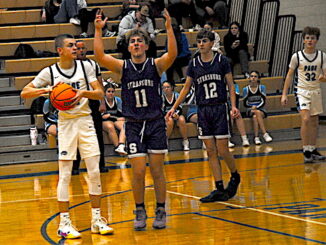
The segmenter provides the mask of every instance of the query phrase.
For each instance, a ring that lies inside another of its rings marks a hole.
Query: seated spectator
[[[147,52],[147,57],[156,57],[156,45],[153,40],[155,37],[154,29],[152,21],[149,17],[149,5],[141,3],[137,11],[134,11],[125,16],[121,21],[119,25],[119,29],[117,39],[117,47],[119,52],[122,52],[122,59],[130,59],[130,53],[128,50],[128,43],[126,43],[126,34],[130,31],[135,28],[141,28],[148,33],[151,39],[149,43],[149,48]]]
[[[243,96],[244,100],[243,101],[244,105],[247,109],[247,116],[253,119],[253,125],[255,138],[254,139],[254,143],[259,146],[261,143],[259,136],[259,127],[263,133],[263,137],[266,142],[271,142],[272,140],[271,136],[266,131],[263,119],[267,117],[267,113],[264,107],[266,100],[266,89],[264,85],[260,85],[259,72],[255,71],[251,71],[250,76],[249,85],[243,89]]]
[[[181,31],[183,30],[182,23],[182,18],[185,17],[190,17],[193,27],[192,29],[197,30],[198,30],[202,27],[200,27],[200,22],[198,14],[197,14],[195,5],[193,1],[194,0],[169,0],[169,3],[167,8],[169,12],[171,17],[175,18],[179,27]]]
[[[167,74],[167,80],[170,81],[174,81],[173,77],[174,71],[176,71],[181,81],[185,79],[188,65],[188,64],[191,58],[191,53],[189,49],[189,46],[187,38],[185,34],[181,32],[177,25],[173,25],[174,34],[176,39],[178,51],[178,55],[175,60],[174,62],[166,72]]]
[[[219,53],[223,55],[223,53],[220,48],[220,37],[218,33],[213,30],[213,23],[209,22],[205,24],[203,28],[206,30],[213,32],[215,37],[214,44],[212,48],[212,50]]]
[[[236,63],[240,63],[242,72],[245,76],[245,78],[249,78],[249,63],[248,40],[248,35],[246,32],[242,31],[240,24],[237,22],[232,22],[230,25],[229,31],[228,32],[224,38],[224,45],[225,51],[231,65],[232,69]]]
[[[89,22],[93,22],[95,20],[96,14],[99,9],[100,8],[89,9],[87,8],[87,4],[86,0],[64,0],[62,3],[58,12],[54,17],[55,24],[56,23],[69,23],[82,26],[81,27],[81,32],[80,37],[84,38],[88,37],[87,30],[88,32],[88,26]],[[107,26],[103,26],[103,36],[107,36],[109,37],[114,35],[116,34],[109,31],[108,32]],[[102,16],[103,20],[105,18],[103,14]]]
[[[233,124],[234,120],[235,120],[238,130],[241,136],[242,141],[242,145],[246,147],[250,145],[248,138],[246,133],[244,121],[240,113],[239,116],[230,122]],[[235,91],[236,95],[236,107],[239,108],[240,90],[238,84],[234,82]],[[234,143],[232,143],[229,139],[228,146],[231,148],[235,146]],[[230,106],[229,107],[230,109]]]
[[[219,28],[223,29],[227,28],[227,7],[226,0],[195,0],[197,8],[196,9],[197,13],[200,17],[202,23],[205,23],[205,21],[211,18],[212,18],[216,19],[219,23]]]
[[[58,111],[56,108],[55,109],[48,98],[44,103],[43,108],[43,116],[45,123],[45,132],[49,135],[51,135],[55,137],[57,136],[57,127],[58,115]]]
[[[48,24],[55,23],[54,20],[54,16],[58,13],[60,6],[62,2],[62,0],[47,0],[45,3],[43,9],[42,7],[41,16],[42,22],[44,22]]]
[[[122,100],[114,95],[115,91],[115,86],[109,82],[105,87],[105,99],[106,111],[102,113],[103,125],[103,130],[108,133],[108,136],[111,140],[115,148],[114,147],[115,152],[121,154],[126,155],[127,153],[125,149],[125,142],[126,138],[124,128],[125,119],[122,115]],[[120,130],[119,137],[115,130]]]
[[[182,114],[182,108],[183,107],[179,106],[178,110],[176,110],[173,116],[168,118],[166,123],[167,125],[167,135],[168,139],[171,135],[174,127],[175,121],[179,129],[179,131],[183,139],[183,143],[182,141],[184,151],[188,151],[190,150],[188,137],[187,136],[187,127],[185,118]],[[174,84],[168,81],[165,81],[162,86],[163,90],[163,111],[165,115],[172,107],[179,96],[179,93],[175,92],[174,89]]]
[[[122,11],[119,17],[119,19],[121,19],[131,12],[135,11],[139,8],[139,4],[138,4],[137,0],[124,0],[122,6],[123,4],[122,9]]]

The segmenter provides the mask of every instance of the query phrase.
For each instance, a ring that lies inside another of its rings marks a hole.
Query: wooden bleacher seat
[[[42,9],[33,9],[29,10],[14,10],[0,11],[0,24],[7,24],[5,25],[12,24],[33,23],[40,23],[42,22],[40,13]],[[88,8],[99,8],[103,9],[105,15],[111,18],[111,19],[116,17],[120,15],[122,9],[122,5],[109,5],[105,6],[91,6]]]
[[[26,1],[18,0],[9,0],[7,1],[0,1],[0,8],[3,9],[13,9],[20,8],[25,9],[34,8],[38,7],[39,8],[43,7],[46,0],[24,0]],[[118,3],[122,3],[122,0],[87,0],[88,5],[99,4],[105,4]]]

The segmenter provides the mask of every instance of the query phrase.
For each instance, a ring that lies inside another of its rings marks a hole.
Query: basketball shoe
[[[128,154],[125,149],[125,144],[120,143],[117,147],[115,147],[114,151],[122,155],[127,155]]]
[[[313,156],[311,151],[305,151],[303,152],[304,158],[304,163],[313,163]]]
[[[147,216],[146,211],[145,209],[138,209],[134,211],[134,213],[136,216],[134,220],[134,228],[137,232],[138,231],[145,229],[146,225]]]
[[[154,221],[152,227],[156,229],[162,229],[166,228],[166,214],[165,210],[161,208],[157,208],[155,212],[156,216]]]
[[[237,191],[238,187],[240,183],[240,176],[238,173],[237,176],[231,176],[230,180],[226,189],[226,191],[228,194],[229,198],[230,198],[234,197]]]
[[[57,233],[58,236],[64,238],[71,239],[80,238],[81,236],[81,235],[77,230],[71,223],[71,221],[72,220],[68,219],[61,223],[60,224]]]
[[[317,150],[318,149],[315,149],[311,152],[313,160],[319,160],[317,161],[322,160],[326,160],[326,156],[320,154]]]
[[[200,199],[201,202],[204,203],[219,201],[226,201],[230,198],[229,197],[226,191],[222,191],[215,189],[217,190],[212,191],[209,195]]]
[[[108,226],[107,223],[106,219],[104,217],[100,217],[100,218],[93,220],[92,219],[91,228],[91,232],[94,233],[98,233],[102,235],[113,234],[114,230],[114,229]]]

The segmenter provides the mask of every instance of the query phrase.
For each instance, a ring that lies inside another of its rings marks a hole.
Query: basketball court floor
[[[233,151],[242,180],[238,193],[234,198],[227,201],[205,204],[200,203],[199,198],[209,193],[214,187],[207,160],[206,152],[202,150],[192,150],[188,152],[171,152],[166,156],[165,169],[167,184],[167,229],[155,230],[151,226],[154,218],[155,199],[152,180],[148,169],[146,181],[146,203],[148,217],[146,231],[133,231],[134,206],[131,185],[131,175],[130,166],[124,157],[110,157],[106,159],[111,172],[101,174],[103,187],[102,212],[116,232],[112,235],[104,236],[90,234],[91,215],[87,187],[87,177],[84,166],[80,175],[73,176],[70,190],[71,198],[71,215],[73,223],[82,233],[82,239],[68,240],[60,239],[55,235],[58,224],[58,210],[56,200],[56,187],[58,179],[56,162],[48,162],[7,166],[0,167],[0,245],[41,244],[92,244],[96,245],[111,244],[233,244],[326,244],[326,162],[303,164],[300,140],[276,142],[256,146],[252,145],[248,148],[236,147]],[[324,133],[319,138],[320,151],[326,155],[326,137]],[[229,173],[224,166],[224,184],[229,180]]]

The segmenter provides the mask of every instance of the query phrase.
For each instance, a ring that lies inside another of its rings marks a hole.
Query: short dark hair
[[[251,75],[252,73],[256,73],[258,77],[258,82],[260,85],[260,80],[261,76],[260,72],[256,70],[252,70],[252,72],[251,70],[249,74]]]
[[[110,82],[106,84],[104,88],[104,91],[105,93],[108,89],[113,88],[115,91],[116,87],[113,83]]]
[[[196,38],[197,40],[200,39],[207,38],[211,41],[214,41],[215,40],[215,36],[213,32],[212,31],[208,31],[204,29],[200,31],[199,31]]]
[[[62,34],[58,35],[55,39],[55,49],[60,48],[58,47],[62,48],[64,44],[64,40],[67,39],[74,39],[74,36],[73,36],[69,34]]]
[[[164,83],[168,83],[171,87],[173,91],[175,87],[175,83],[173,79],[172,81],[167,80],[163,82],[162,85],[162,87]]]
[[[131,38],[131,37],[138,36],[143,38],[146,44],[149,44],[149,37],[147,31],[141,28],[135,28],[129,31],[125,34],[126,38],[127,44],[129,44],[129,42]]]
[[[320,29],[316,27],[312,27],[308,26],[304,28],[302,34],[302,38],[304,39],[306,35],[315,35],[318,41],[319,39],[320,33]]]

